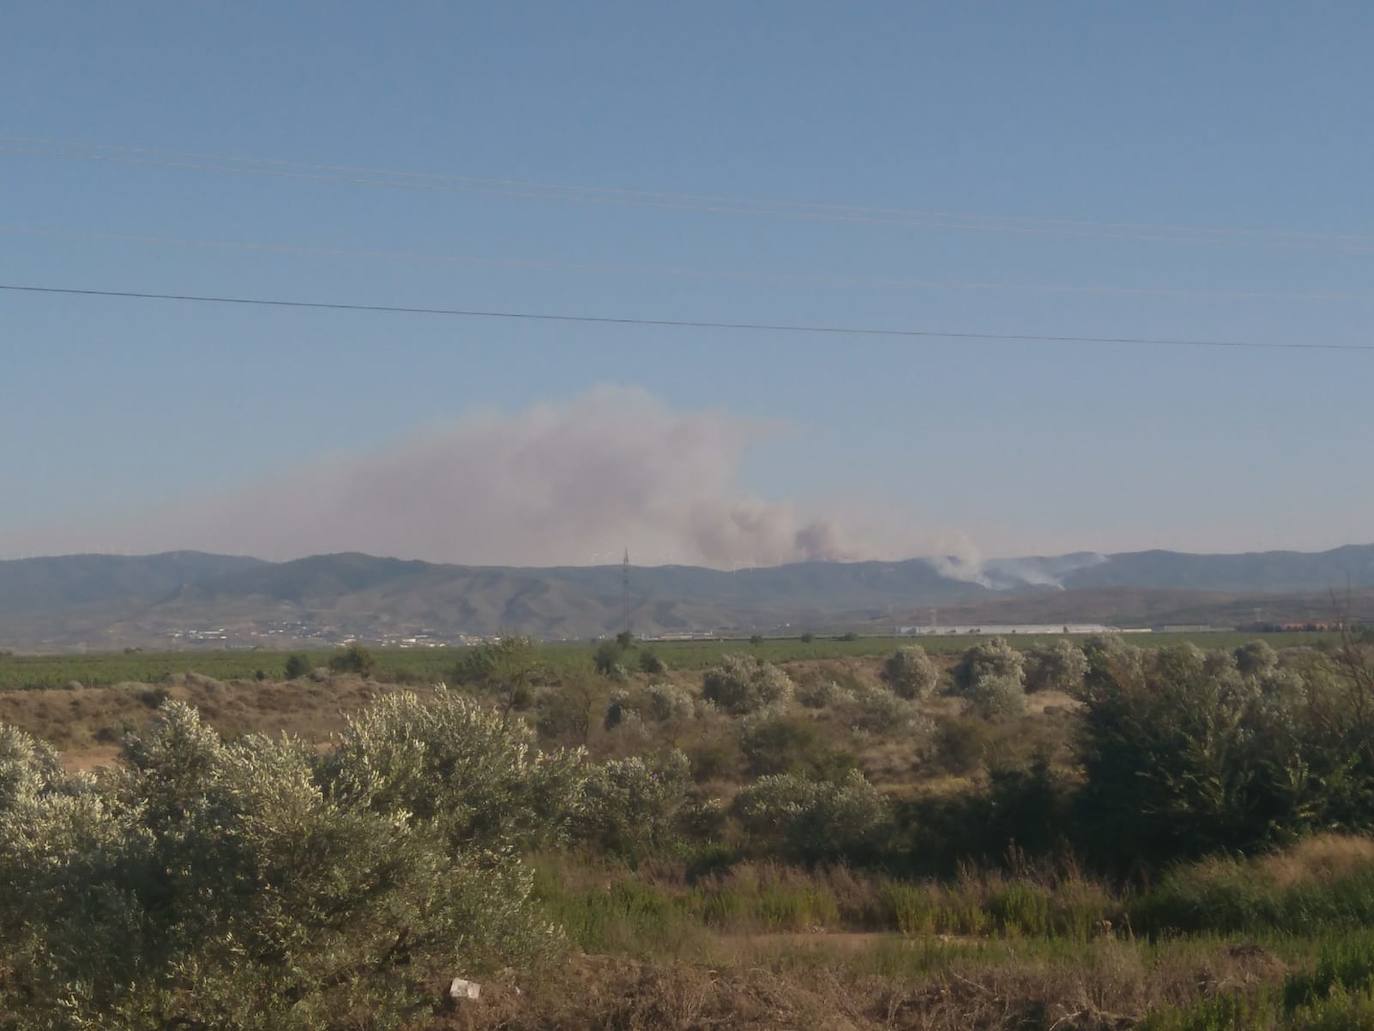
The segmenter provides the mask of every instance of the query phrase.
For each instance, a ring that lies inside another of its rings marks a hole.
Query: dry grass
[[[1283,851],[1256,860],[1253,864],[1253,873],[1282,889],[1308,884],[1328,884],[1374,868],[1374,839],[1347,835],[1326,834],[1306,839]]]
[[[1248,991],[1280,981],[1287,967],[1260,947],[1238,948],[1215,942],[1160,950],[1132,942],[1106,942],[1075,950],[989,950],[937,943],[839,942],[818,934],[805,943],[790,935],[768,940],[722,940],[709,962],[646,962],[606,956],[579,956],[562,968],[522,980],[500,977],[484,987],[484,997],[429,1027],[471,1031],[595,1028],[688,1031],[712,1028],[943,1031],[1022,1029],[1097,1031],[1134,1027],[1147,1012],[1162,1006],[1185,1006],[1220,993]]]
[[[400,687],[343,676],[285,682],[245,680],[222,682],[197,674],[186,674],[156,685],[125,683],[104,687],[0,692],[0,723],[12,724],[56,746],[69,769],[83,769],[112,761],[125,734],[145,726],[162,700],[170,698],[189,702],[197,707],[205,720],[227,738],[255,732],[278,733],[283,731],[313,742],[321,742],[342,728],[345,715]]]

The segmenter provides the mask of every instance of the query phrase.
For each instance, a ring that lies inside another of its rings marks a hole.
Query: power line
[[[421,172],[172,151],[122,144],[94,144],[80,141],[0,136],[0,151],[67,160],[108,161],[206,172],[301,179],[391,189],[434,191],[479,191],[523,198],[626,205],[718,214],[891,225],[927,229],[1210,244],[1254,244],[1338,249],[1354,253],[1374,251],[1374,236],[1232,226],[1198,226],[1085,220],[1039,216],[985,214],[671,192],[615,187],[570,185],[524,180]]]
[[[1261,342],[1256,341],[1002,333],[782,323],[737,322],[706,320],[666,319],[590,315],[294,300],[218,295],[206,295],[11,284],[0,283],[0,290],[24,293],[202,303],[296,309],[423,315],[471,318],[713,330],[885,337],[1045,343],[1088,343],[1133,346],[1153,346],[1277,350],[1374,351],[1374,344]]]
[[[635,274],[682,279],[772,283],[776,285],[839,289],[983,291],[1147,297],[1213,298],[1245,300],[1289,300],[1319,302],[1371,299],[1369,294],[1361,292],[1203,289],[1003,282],[978,280],[948,280],[893,276],[862,276],[712,269],[632,263],[566,261],[551,259],[437,253],[397,249],[351,247],[329,244],[177,237],[153,234],[112,232],[63,227],[0,225],[0,235],[87,239],[212,250],[235,250],[296,256],[342,257],[441,265],[471,265],[525,271],[568,271],[585,274]]]

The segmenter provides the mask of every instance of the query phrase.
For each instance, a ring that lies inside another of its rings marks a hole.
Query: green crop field
[[[0,690],[64,687],[74,682],[88,687],[126,682],[155,683],[175,674],[196,673],[220,679],[280,678],[289,652],[232,649],[38,655],[0,655]],[[959,652],[986,637],[966,634],[918,637],[861,637],[849,640],[825,636],[806,643],[798,638],[768,638],[755,645],[740,639],[649,641],[640,645],[657,653],[671,669],[702,670],[718,662],[724,654],[744,652],[773,663],[811,660],[878,657],[902,645],[918,644],[937,655]],[[448,678],[463,648],[410,649],[375,648],[378,679],[421,682]],[[1151,648],[1190,642],[1206,648],[1233,648],[1257,635],[1227,632],[1130,634],[1132,644]],[[545,664],[560,671],[591,667],[592,642],[548,643],[540,647]],[[1336,639],[1334,633],[1268,633],[1262,637],[1276,648],[1318,644]],[[1053,641],[1055,635],[1015,635],[1008,638],[1020,650]],[[305,652],[316,665],[325,665],[333,653],[330,649]]]

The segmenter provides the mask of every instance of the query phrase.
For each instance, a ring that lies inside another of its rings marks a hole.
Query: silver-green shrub
[[[786,703],[792,696],[793,684],[785,672],[777,667],[748,656],[726,655],[718,666],[706,672],[703,678],[703,697],[725,711],[737,715],[756,711],[766,706]]]
[[[794,691],[795,700],[804,707],[812,709],[821,709],[829,707],[849,697],[849,693],[833,680],[813,678],[805,680],[797,684]]]
[[[845,697],[835,704],[834,710],[845,718],[852,728],[868,734],[889,735],[905,735],[918,724],[928,724],[914,703],[876,684],[858,683],[846,693]]]
[[[738,793],[731,811],[752,844],[758,851],[806,861],[856,859],[868,856],[880,846],[892,817],[885,797],[857,771],[853,771],[840,782],[817,781],[790,774],[765,776]]]
[[[586,761],[580,749],[540,753],[526,724],[483,705],[469,697],[441,687],[428,699],[407,691],[389,695],[349,719],[336,747],[324,762],[325,779],[331,800],[380,812],[402,811],[441,830],[454,851],[554,842],[580,814],[578,809]]]
[[[531,959],[554,944],[557,936],[535,914],[529,873],[514,850],[536,820],[530,808],[581,799],[580,775],[562,776],[579,764],[564,757],[541,761],[497,718],[442,694],[431,703],[401,696],[356,718],[333,754],[322,759],[299,741],[253,736],[226,744],[184,703],[165,702],[148,731],[128,742],[119,768],[99,779],[64,777],[50,752],[10,728],[0,730],[0,1009],[27,1029],[126,1029],[189,1027],[246,1029],[393,1028],[431,1007],[434,978]],[[574,781],[570,792],[550,790],[559,779]]]
[[[646,853],[671,841],[677,816],[692,785],[690,762],[681,751],[674,750],[658,757],[633,756],[601,763],[590,770],[584,784],[583,818],[578,829],[579,836],[609,851],[630,856]]]
[[[883,662],[882,679],[894,693],[905,699],[924,699],[933,694],[939,683],[941,673],[938,665],[920,645],[900,647]]]
[[[1278,666],[1279,658],[1278,653],[1266,641],[1254,640],[1243,645],[1235,650],[1234,656],[1238,670],[1244,676],[1260,677],[1272,671]]]
[[[688,690],[670,683],[649,684],[642,692],[640,710],[644,715],[656,722],[661,723],[685,722],[694,718],[696,707],[696,699]]]
[[[1032,650],[1027,656],[1025,683],[1026,690],[1032,692],[1053,690],[1072,694],[1081,691],[1089,663],[1082,649],[1069,640],[1061,638],[1050,645]]]
[[[985,718],[996,719],[1007,718],[1020,714],[1025,708],[1024,671],[1022,655],[1002,638],[995,638],[973,646],[966,651],[955,671],[955,693],[969,700],[974,711]]]

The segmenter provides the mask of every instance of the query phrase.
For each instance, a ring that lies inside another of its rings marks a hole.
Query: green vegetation
[[[292,654],[287,657],[284,667],[284,675],[287,680],[295,680],[310,673],[313,667],[308,656],[301,654]]]
[[[65,775],[51,751],[9,727],[0,736],[0,938],[5,942],[0,1011],[30,1027],[161,1028],[165,1027],[312,1028],[339,1026],[353,1013],[370,1027],[392,1027],[432,1006],[426,982],[439,968],[489,969],[504,962],[532,962],[557,942],[531,902],[528,878],[509,847],[531,833],[535,808],[562,794],[552,809],[571,818],[577,811],[570,758],[531,755],[518,731],[463,698],[397,696],[351,723],[336,749],[320,757],[294,740],[252,736],[227,745],[184,703],[166,702],[147,733],[126,740],[119,770],[98,778]],[[540,837],[558,832],[540,820]]]
[[[882,679],[896,694],[907,699],[927,698],[937,689],[941,676],[940,667],[930,658],[924,648],[917,646],[899,647],[887,657],[883,664]]]
[[[778,667],[749,656],[728,655],[723,657],[721,664],[707,671],[703,678],[702,698],[730,714],[738,715],[756,712],[766,707],[785,704],[793,693],[793,684],[787,674]]]
[[[66,686],[73,682],[92,687],[127,682],[155,683],[173,675],[193,672],[224,681],[250,677],[258,670],[282,670],[290,653],[255,649],[147,651],[49,655],[23,655],[0,652],[0,690]],[[914,642],[909,638],[867,637],[846,641],[804,636],[811,638],[759,638],[758,643],[729,640],[654,641],[650,647],[670,669],[701,670],[720,662],[724,655],[745,650],[761,660],[774,663],[882,656]],[[374,675],[383,680],[421,684],[449,678],[465,648],[370,648],[376,662]],[[1220,632],[1212,633],[1162,633],[1131,636],[1132,643],[1149,649],[1190,642],[1209,649],[1234,649],[1254,639],[1252,634]],[[585,667],[596,646],[581,642],[538,644],[541,663],[559,672]],[[1274,648],[1330,646],[1338,638],[1334,633],[1267,633],[1263,640]],[[935,655],[954,655],[985,639],[971,634],[920,637],[920,647]],[[1018,649],[1052,645],[1061,637],[1028,635],[1007,638]],[[327,665],[337,650],[321,649],[302,653],[313,668]]]
[[[351,673],[366,677],[371,676],[376,670],[376,659],[369,649],[357,643],[350,643],[330,657],[329,667],[333,671],[343,673]]]
[[[512,637],[456,652],[396,653],[355,648],[293,658],[291,682],[174,673],[155,684],[0,692],[0,839],[0,1028],[444,1028],[783,1026],[955,1028],[1314,1028],[1364,1026],[1374,1010],[1374,646],[1352,637],[1319,648],[1240,642],[1221,648],[1109,638],[1038,643],[964,639],[957,653],[879,640],[733,644],[612,641],[561,647]],[[491,986],[481,1005],[444,1016],[434,987],[452,976],[476,976]],[[391,659],[443,659],[446,687],[403,688]],[[782,647],[806,651],[799,659],[765,659]]]

